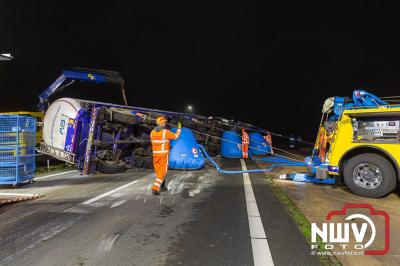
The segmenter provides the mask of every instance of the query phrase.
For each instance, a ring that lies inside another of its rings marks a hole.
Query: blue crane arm
[[[81,81],[97,83],[101,84],[108,83],[112,83],[121,85],[122,92],[125,103],[125,106],[113,104],[114,107],[122,107],[127,108],[127,104],[124,90],[123,86],[124,84],[124,80],[119,73],[114,71],[100,70],[85,68],[77,68],[72,70],[63,70],[61,75],[46,89],[38,96],[40,101],[39,106],[40,111],[45,111],[50,97],[59,90],[71,84],[75,81]],[[133,112],[131,113],[155,113],[166,116],[171,117],[178,117],[191,120],[195,122],[198,120],[196,119],[206,120],[211,119],[204,116],[186,113],[182,113],[148,108],[136,107],[129,107]],[[101,105],[107,103],[102,103],[96,102]]]
[[[38,96],[40,101],[39,106],[40,111],[46,111],[48,101],[51,96],[52,95],[59,90],[71,84],[75,81],[79,81],[92,82],[101,84],[108,83],[112,83],[121,85],[123,96],[125,102],[125,106],[119,106],[122,107],[127,107],[123,86],[124,84],[124,80],[119,73],[114,71],[100,70],[84,68],[80,68],[72,70],[63,70],[61,75],[46,89]],[[140,112],[149,113],[154,112],[171,117],[176,116],[183,117],[192,120],[195,118],[207,119],[206,117],[192,114],[188,114],[154,109],[148,108],[132,107],[136,112]]]
[[[367,92],[363,90],[355,90],[353,93],[353,100],[356,106],[364,106],[371,107],[385,105],[389,105],[389,103],[383,100],[377,96],[371,93]]]
[[[46,89],[39,95],[39,107],[40,111],[44,111],[46,109],[46,105],[51,95],[55,93],[59,89],[69,85],[75,81],[82,81],[98,83],[111,83],[120,84],[123,88],[124,80],[118,72],[102,70],[80,68],[75,70],[63,70],[61,75]]]

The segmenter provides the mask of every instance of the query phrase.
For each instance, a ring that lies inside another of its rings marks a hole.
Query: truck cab
[[[399,174],[400,149],[400,107],[388,107],[384,108],[379,107],[375,108],[345,110],[340,118],[337,122],[337,127],[333,133],[328,156],[329,170],[331,174],[340,175],[341,179],[351,190],[357,194],[370,197],[381,197],[391,192],[397,187]]]

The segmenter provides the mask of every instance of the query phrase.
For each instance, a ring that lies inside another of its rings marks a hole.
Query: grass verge
[[[56,164],[50,165],[49,169],[47,166],[41,166],[37,167],[35,171],[35,175],[37,175],[51,172],[56,170],[69,169],[73,169],[75,168],[69,165],[67,165],[64,163],[60,164]]]

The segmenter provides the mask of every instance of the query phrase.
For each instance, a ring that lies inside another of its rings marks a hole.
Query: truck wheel
[[[197,126],[196,130],[202,133],[206,133],[208,130],[209,129],[205,126]]]
[[[219,144],[220,142],[220,140],[221,136],[217,133],[214,132],[210,133],[211,137],[210,135],[209,142],[211,144]]]
[[[152,151],[148,148],[136,148],[134,151],[135,155],[144,156],[150,156],[151,152]]]
[[[118,162],[111,161],[99,160],[98,163],[97,167],[97,171],[98,171],[105,174],[112,174],[121,173],[125,171],[126,169],[126,164],[122,162],[116,163]]]
[[[186,119],[182,121],[182,127],[191,128],[195,127],[195,123],[192,121],[188,119]]]
[[[146,157],[143,162],[143,167],[149,169],[153,169],[153,161],[152,157]]]
[[[219,146],[215,145],[207,145],[207,146],[206,150],[209,156],[214,157],[218,155],[219,153]]]
[[[351,191],[359,195],[372,198],[377,198],[385,196],[394,190],[396,186],[396,174],[394,169],[390,162],[383,157],[379,155],[371,153],[366,153],[364,154],[356,155],[348,160],[344,165],[343,173],[344,181]]]
[[[112,121],[115,122],[125,124],[133,124],[137,123],[137,118],[135,116],[121,113],[117,112],[114,111],[112,114]]]

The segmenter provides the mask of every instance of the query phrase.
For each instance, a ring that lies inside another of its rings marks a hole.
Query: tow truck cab
[[[363,107],[361,108],[353,107],[343,111],[337,121],[329,121],[324,124],[324,128],[328,137],[326,158],[327,168],[330,175],[335,175],[338,183],[343,183],[347,186],[355,193],[363,196],[376,198],[384,196],[396,189],[399,182],[400,140],[400,107],[392,106],[378,106],[374,107]]]

